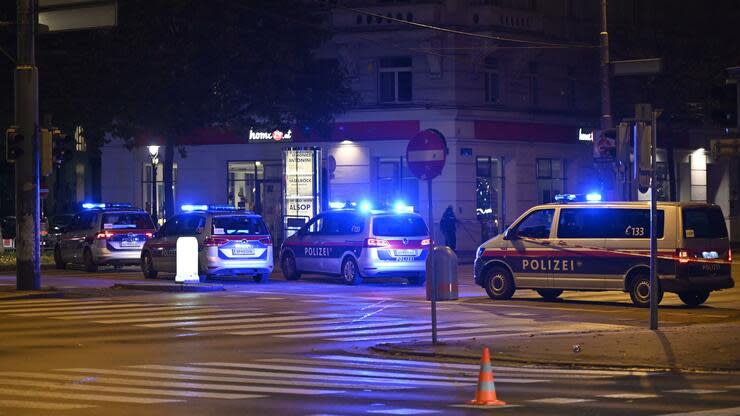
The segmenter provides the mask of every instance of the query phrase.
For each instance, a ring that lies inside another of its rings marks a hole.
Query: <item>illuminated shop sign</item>
[[[318,192],[320,180],[319,169],[321,154],[320,150],[311,148],[303,149],[287,149],[283,150],[284,182],[284,197],[283,214],[286,221],[286,236],[290,235],[311,218],[319,212],[320,205]],[[292,219],[297,221],[288,221]]]
[[[250,129],[249,133],[248,142],[251,143],[278,142],[292,142],[292,130],[289,129],[286,133],[280,130],[276,130],[272,132],[268,132],[256,131]]]

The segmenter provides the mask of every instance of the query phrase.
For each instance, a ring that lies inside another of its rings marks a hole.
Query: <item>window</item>
[[[555,195],[566,192],[565,161],[560,159],[537,159],[537,166],[536,164],[537,174],[538,202],[543,203],[553,202]]]
[[[500,219],[503,210],[502,201],[502,194],[503,178],[501,161],[496,158],[480,156],[476,158],[476,214],[479,221],[486,220]]]
[[[484,75],[485,102],[498,103],[501,97],[500,86],[501,85],[499,68],[497,59],[491,57],[485,58],[485,77]]]
[[[334,214],[335,220],[331,232],[339,235],[352,234],[357,234],[363,232],[365,220],[362,216],[350,213],[341,213],[339,214]]]
[[[312,234],[317,234],[322,231],[325,221],[325,216],[318,216],[313,219],[307,223],[304,227],[307,233]]]
[[[264,177],[264,165],[259,161],[236,161],[227,163],[228,175],[228,194],[227,198],[228,204],[240,209],[246,209],[260,212],[262,203],[261,198],[261,188]]]
[[[152,212],[152,191],[154,186],[156,185],[156,212],[155,214],[157,218],[163,218],[164,206],[164,168],[163,164],[158,164],[156,168],[156,182],[153,178],[153,170],[151,164],[144,164],[143,166],[142,179],[142,186],[144,209],[148,212]],[[177,164],[173,164],[173,185],[173,197],[176,201],[175,191],[176,193]]]
[[[200,234],[203,232],[205,225],[205,217],[202,215],[193,214],[183,215],[183,220],[180,228],[180,234],[192,236]]]
[[[553,209],[545,209],[543,210],[538,210],[531,213],[518,224],[515,231],[516,235],[521,237],[536,238],[549,238],[550,234],[550,231],[555,210]]]
[[[728,235],[723,214],[720,208],[682,208],[684,236],[686,238],[727,238]]]
[[[557,234],[558,238],[650,238],[650,211],[646,209],[598,208],[579,209],[575,208],[561,208]],[[662,238],[664,230],[664,210],[658,210],[657,238]]]
[[[261,218],[254,216],[249,216],[242,215],[238,216],[217,216],[213,217],[213,235],[265,235],[269,234],[265,225]]]
[[[380,59],[379,70],[379,91],[380,101],[384,103],[391,103],[410,102],[412,99],[412,71],[411,64],[412,62],[410,57],[389,57]]]
[[[381,158],[377,160],[376,195],[376,201],[381,204],[392,206],[397,201],[403,201],[405,204],[416,207],[418,202],[418,179],[411,172],[404,157],[397,158]]]
[[[537,62],[530,62],[529,67],[529,85],[530,105],[533,107],[539,107],[539,96],[540,92],[539,81],[539,66]]]
[[[390,216],[382,216],[374,217],[372,228],[373,235],[383,237],[419,237],[428,235],[428,231],[425,223],[422,218],[417,215],[394,215]]]
[[[184,216],[175,216],[168,220],[167,221],[160,230],[158,234],[165,236],[174,236],[179,235],[180,230],[183,225],[184,220]]]
[[[118,213],[107,213],[103,215],[102,222],[104,229],[151,229],[155,228],[150,215],[144,212],[134,213],[116,212]]]

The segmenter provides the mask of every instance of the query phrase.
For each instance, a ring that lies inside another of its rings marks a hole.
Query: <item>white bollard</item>
[[[200,283],[198,272],[198,242],[196,237],[178,237],[176,245],[176,276],[175,281],[178,283]]]

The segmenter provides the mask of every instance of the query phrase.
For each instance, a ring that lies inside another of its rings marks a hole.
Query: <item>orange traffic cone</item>
[[[484,347],[483,354],[481,361],[478,383],[475,400],[471,400],[471,404],[480,405],[488,405],[497,406],[506,405],[506,403],[497,399],[492,369],[490,361],[490,353],[488,347]]]

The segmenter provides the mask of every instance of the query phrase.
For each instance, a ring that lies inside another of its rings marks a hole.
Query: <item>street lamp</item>
[[[157,198],[157,176],[158,156],[159,146],[154,145],[147,146],[152,166],[152,201],[151,208],[152,210],[151,215],[158,221]]]

